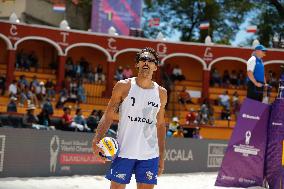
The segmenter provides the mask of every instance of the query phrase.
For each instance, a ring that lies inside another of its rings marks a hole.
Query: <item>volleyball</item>
[[[116,158],[119,152],[119,147],[118,143],[115,138],[109,137],[103,137],[105,138],[101,139],[99,143],[97,144],[99,148],[103,151],[103,154],[100,155],[112,161],[113,160]]]

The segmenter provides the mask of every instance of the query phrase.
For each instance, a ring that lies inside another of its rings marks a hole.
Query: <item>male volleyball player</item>
[[[105,177],[111,181],[111,189],[124,189],[129,182],[134,172],[138,189],[152,189],[157,182],[157,176],[163,173],[164,167],[165,135],[166,128],[164,119],[165,107],[167,100],[167,91],[152,80],[153,73],[157,70],[159,61],[158,55],[153,48],[144,48],[136,56],[136,66],[138,70],[138,76],[136,77],[118,81],[113,89],[112,95],[105,112],[99,123],[93,142],[94,154],[97,155],[100,150],[96,144],[101,140],[113,121],[115,115],[119,110],[119,118],[117,139],[120,147],[120,151],[117,158],[113,161],[109,171]]]

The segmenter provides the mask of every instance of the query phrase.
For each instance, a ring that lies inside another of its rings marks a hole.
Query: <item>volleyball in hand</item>
[[[119,152],[119,147],[118,143],[115,138],[109,137],[105,137],[100,140],[100,141],[97,145],[102,151],[103,153],[100,154],[101,156],[106,158],[112,161],[113,160],[116,158]]]

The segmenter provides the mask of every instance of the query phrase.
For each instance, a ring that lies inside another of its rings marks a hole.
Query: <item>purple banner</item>
[[[92,24],[91,22],[92,31],[97,32],[108,33],[108,29],[112,26],[116,28],[118,35],[129,35],[129,28],[133,27],[136,28],[140,28],[141,15],[142,9],[142,0],[93,0],[92,7]]]
[[[270,105],[246,98],[243,102],[240,113],[237,120],[237,123],[233,132],[226,152],[215,184],[216,186],[235,187],[242,187],[244,188],[254,186],[262,186],[264,177],[264,165],[265,155],[267,140],[267,127],[269,119],[269,113]]]
[[[284,187],[284,173],[283,162],[284,164],[283,157],[283,151],[284,129],[284,100],[282,99],[276,99],[272,106],[270,121],[269,127],[268,130],[268,143],[267,147],[266,164],[266,178],[268,182],[269,186],[270,189],[283,189]]]

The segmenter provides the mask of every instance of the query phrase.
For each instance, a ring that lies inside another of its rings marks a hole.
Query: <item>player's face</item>
[[[136,66],[137,66],[138,69],[140,73],[146,73],[144,74],[148,73],[148,74],[152,73],[157,70],[156,60],[154,56],[152,54],[148,52],[145,52],[140,55],[139,61]]]

